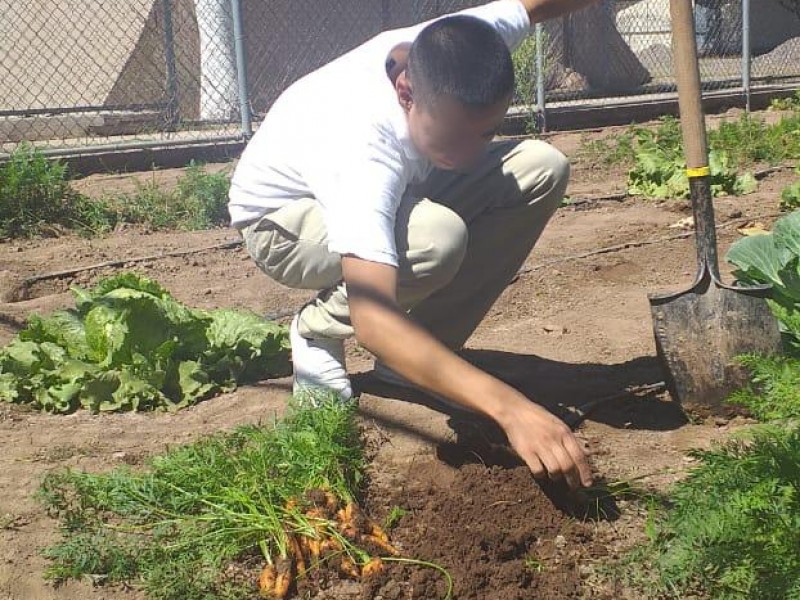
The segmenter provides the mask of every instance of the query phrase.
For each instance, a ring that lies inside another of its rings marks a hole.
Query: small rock
[[[557,535],[554,539],[554,545],[558,548],[562,548],[566,546],[567,542],[566,538],[562,535]]]
[[[714,422],[715,426],[721,427],[726,426],[729,422],[728,418],[722,417],[715,417]]]
[[[119,452],[114,452],[112,455],[113,458],[117,460],[124,461],[127,457],[127,453],[123,451],[117,451]]]

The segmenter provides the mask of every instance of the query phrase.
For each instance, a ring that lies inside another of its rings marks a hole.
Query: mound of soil
[[[435,563],[445,568],[453,578],[455,600],[472,600],[498,598],[516,600],[535,598],[539,600],[581,598],[581,561],[605,553],[593,540],[590,527],[560,511],[537,484],[526,467],[507,468],[480,464],[467,464],[453,472],[441,463],[433,462],[413,468],[416,480],[395,496],[394,503],[410,511],[390,535],[406,555]],[[445,597],[446,585],[443,575],[438,570],[392,564],[382,575],[364,585],[361,599],[405,600],[409,599],[432,600]]]

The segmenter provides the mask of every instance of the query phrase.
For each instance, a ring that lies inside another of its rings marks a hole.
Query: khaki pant
[[[494,142],[482,163],[467,175],[435,170],[428,179],[408,192],[401,205],[396,219],[396,241],[399,258],[397,300],[413,319],[453,350],[462,347],[527,257],[563,197],[569,174],[569,164],[562,154],[544,142],[528,140],[521,142]],[[296,201],[241,229],[246,247],[260,269],[280,283],[293,288],[321,290],[317,298],[304,307],[299,314],[299,333],[306,338],[347,338],[353,334],[339,255],[328,251],[326,230],[317,200],[310,198]]]

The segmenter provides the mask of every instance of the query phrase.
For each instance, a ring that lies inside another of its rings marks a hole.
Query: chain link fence
[[[401,27],[482,2],[469,0],[346,0],[330,3],[287,0],[0,0],[0,153],[8,153],[25,141],[52,153],[89,152],[97,148],[120,149],[241,140],[251,135],[253,125],[289,83],[385,29]],[[674,93],[668,0],[606,0],[578,13],[542,24],[516,55],[518,86],[516,103],[538,108],[556,104],[614,103],[613,99]],[[746,19],[750,0],[695,0],[697,38],[705,90],[731,90],[783,83],[796,86],[800,80],[800,0],[758,0],[757,15]]]

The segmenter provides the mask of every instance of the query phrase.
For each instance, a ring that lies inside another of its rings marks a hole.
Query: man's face
[[[406,111],[409,129],[412,140],[417,149],[438,168],[448,170],[467,170],[479,160],[500,128],[510,103],[510,98],[505,99],[490,107],[484,108],[470,108],[449,97],[438,98],[431,108],[412,101],[403,104],[402,95],[400,99]]]

